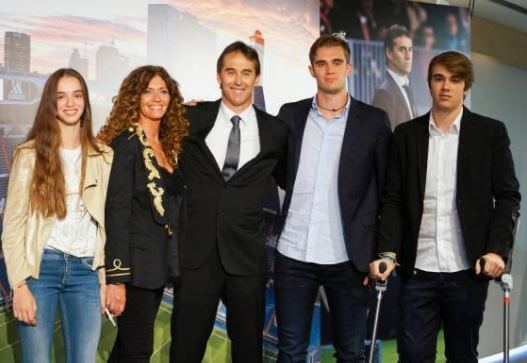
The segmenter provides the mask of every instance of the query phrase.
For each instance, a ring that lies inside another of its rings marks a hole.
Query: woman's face
[[[170,96],[169,91],[165,82],[159,75],[155,75],[150,81],[146,90],[140,95],[140,105],[139,112],[141,121],[160,121],[166,112],[170,101]]]
[[[69,76],[64,76],[58,81],[56,96],[56,108],[57,120],[62,123],[69,126],[76,125],[80,120],[85,108],[85,101],[84,96],[80,82],[77,78]]]

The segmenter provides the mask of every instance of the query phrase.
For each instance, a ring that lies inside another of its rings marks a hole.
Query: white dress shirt
[[[340,115],[328,121],[319,113],[315,100],[308,115],[302,141],[299,164],[292,194],[291,201],[286,220],[277,248],[281,254],[298,261],[322,264],[336,264],[349,260],[343,235],[342,222],[338,192],[338,171],[343,139],[348,116],[350,99]]]
[[[233,125],[230,119],[237,114],[231,110],[222,102],[221,103],[216,120],[205,141],[218,164],[220,171],[223,168],[227,150],[229,135],[232,129]],[[260,143],[258,125],[254,108],[253,109],[252,105],[238,115],[242,119],[239,123],[240,133],[240,154],[238,166],[238,170],[246,163],[255,157],[260,151]]]
[[[431,112],[429,122],[429,137],[426,179],[422,218],[418,238],[415,268],[431,272],[455,272],[468,269],[470,266],[467,260],[456,203],[457,161],[460,129],[463,110],[461,110],[448,131],[443,133],[436,126]]]
[[[411,105],[406,92],[403,87],[404,86],[409,86],[409,80],[408,76],[402,76],[387,68],[387,70],[390,75],[397,85],[405,100],[407,108],[412,119],[418,116],[413,114]]]

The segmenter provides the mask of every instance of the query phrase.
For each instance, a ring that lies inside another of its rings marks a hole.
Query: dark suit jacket
[[[113,141],[114,159],[110,175],[106,205],[106,217],[107,239],[105,247],[107,283],[129,283],[137,287],[151,289],[160,288],[178,275],[178,261],[176,239],[176,232],[178,228],[179,209],[182,201],[182,190],[183,184],[177,172],[173,174],[175,190],[168,190],[162,181],[157,184],[166,190],[163,197],[164,216],[156,212],[152,195],[147,187],[148,180],[143,155],[144,146],[140,143],[136,134],[126,130]],[[153,164],[160,169],[153,157]],[[167,225],[173,233],[169,235]]]
[[[468,262],[473,265],[479,257],[489,252],[494,252],[506,259],[513,240],[513,220],[518,213],[520,200],[519,185],[516,177],[506,129],[503,123],[471,112],[464,108],[459,137],[457,167],[457,186],[456,205],[467,255]],[[411,273],[415,265],[418,235],[423,211],[423,199],[425,190],[429,136],[429,113],[402,125],[395,130],[390,153],[381,219],[379,252],[391,251],[396,253],[403,273]]]
[[[288,131],[284,123],[272,116],[255,108],[259,131],[260,151],[257,156],[241,167],[228,181],[224,180],[219,166],[204,140],[213,126],[219,110],[220,101],[212,102],[200,102],[196,107],[187,107],[187,113],[190,123],[189,135],[184,143],[180,165],[186,184],[186,202],[187,212],[185,238],[181,245],[181,260],[184,268],[199,268],[217,242],[221,263],[228,273],[239,275],[260,275],[266,271],[266,257],[264,227],[262,205],[272,174],[280,160],[285,161]]]
[[[359,270],[364,272],[368,271],[368,264],[374,257],[376,250],[376,243],[379,209],[382,189],[384,182],[387,153],[391,135],[391,131],[386,114],[382,111],[358,101],[352,98],[345,130],[340,157],[338,179],[338,190],[343,232],[348,254],[355,267]],[[299,163],[303,137],[307,118],[312,106],[313,99],[311,98],[283,105],[278,116],[287,123],[290,129],[286,183],[285,187],[286,191],[283,208],[283,220],[285,221],[290,204]]]
[[[398,125],[411,119],[412,117],[407,106],[404,96],[396,82],[388,72],[386,72],[385,78],[376,90],[371,105],[379,108],[385,111],[388,115],[392,129],[393,130]],[[412,108],[415,110],[415,106],[412,101],[413,96],[409,101]]]

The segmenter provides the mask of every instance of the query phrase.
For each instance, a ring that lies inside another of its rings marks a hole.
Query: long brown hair
[[[57,88],[60,80],[64,77],[73,77],[79,80],[85,104],[83,113],[80,119],[80,137],[82,156],[81,178],[79,188],[80,192],[84,181],[87,158],[89,147],[97,152],[101,152],[93,135],[92,128],[92,116],[87,85],[80,73],[70,68],[61,68],[50,75],[45,84],[32,128],[27,137],[27,141],[34,140],[34,145],[36,156],[32,182],[30,186],[30,204],[31,208],[46,217],[55,216],[62,220],[66,215],[67,210],[65,198],[65,184],[63,167],[60,155],[61,134],[57,118]]]
[[[170,95],[170,101],[166,112],[161,121],[159,136],[164,153],[172,165],[174,165],[177,157],[182,152],[182,144],[183,138],[188,134],[188,123],[178,83],[173,79],[163,67],[148,65],[134,69],[123,81],[118,94],[113,100],[113,107],[111,112],[104,125],[98,134],[99,139],[109,145],[122,132],[137,123],[139,119],[139,115],[140,99],[141,95],[148,87],[150,80],[156,76],[160,76],[166,84]]]

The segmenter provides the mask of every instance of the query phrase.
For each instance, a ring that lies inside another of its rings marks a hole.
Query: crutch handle
[[[481,268],[481,272],[482,274],[486,263],[486,261],[484,257],[481,257],[479,260],[480,270]]]

